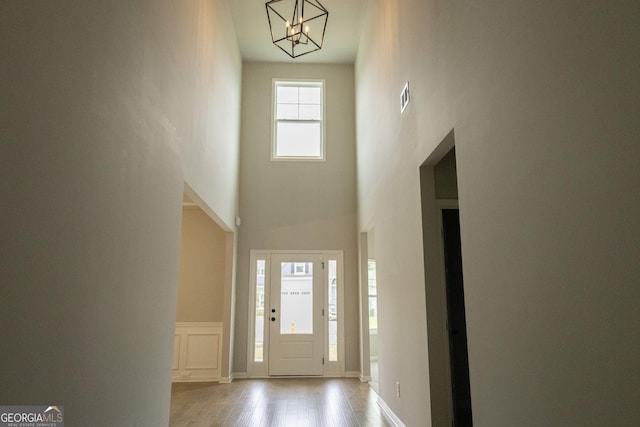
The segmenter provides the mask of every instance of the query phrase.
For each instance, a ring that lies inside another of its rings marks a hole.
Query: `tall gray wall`
[[[202,198],[223,224],[232,225],[237,208],[237,171],[241,61],[225,1],[159,1],[109,2],[84,0],[57,2],[3,1],[0,5],[0,99],[0,200],[0,329],[2,380],[0,399],[3,405],[64,405],[67,425],[84,426],[168,425],[173,341],[175,323],[182,196],[185,180]],[[225,127],[209,122],[213,111],[219,111]],[[213,179],[225,182],[223,190],[209,184]]]
[[[419,167],[453,128],[455,135],[473,414],[476,426],[569,426],[636,425],[640,423],[640,310],[640,232],[639,165],[640,55],[639,2],[549,2],[517,1],[443,2],[433,0],[371,1],[356,63],[359,223],[362,231],[375,227],[379,317],[380,389],[383,399],[407,425],[425,425],[430,418],[424,275],[422,257]],[[405,113],[400,115],[399,96],[406,81],[410,81],[411,101]],[[395,396],[396,380],[403,386],[400,399]]]
[[[346,371],[359,371],[357,252],[354,96],[353,65],[245,63],[243,67],[240,214],[243,222],[238,232],[237,297],[234,372],[246,372],[246,360],[249,283],[249,254],[252,249],[294,250],[308,249],[325,250],[344,250],[345,276],[345,329]],[[326,103],[326,162],[274,162],[270,160],[272,90],[272,78],[297,79],[324,79]]]

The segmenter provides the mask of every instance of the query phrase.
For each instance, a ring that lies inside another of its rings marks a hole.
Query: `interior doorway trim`
[[[453,422],[452,384],[450,378],[450,363],[448,347],[449,346],[447,326],[446,293],[442,236],[442,222],[441,215],[442,209],[453,208],[458,199],[443,199],[436,196],[436,185],[435,168],[450,151],[455,148],[455,136],[453,128],[435,147],[419,168],[420,180],[420,194],[422,213],[423,260],[424,264],[427,331],[429,358],[431,421],[433,425],[451,426]]]
[[[250,258],[249,302],[248,307],[247,378],[269,378],[269,343],[268,310],[271,306],[270,296],[271,290],[271,263],[273,255],[291,254],[296,256],[301,255],[321,255],[324,266],[322,277],[324,318],[323,316],[323,352],[324,360],[322,377],[345,377],[344,300],[344,255],[342,250],[250,250]],[[336,289],[337,303],[334,310],[330,305],[329,296],[329,263],[336,261]],[[330,355],[329,328],[329,314],[337,317],[337,361],[335,354]],[[256,341],[256,337],[262,335],[262,349]],[[257,305],[258,298],[263,298],[262,311]],[[261,284],[261,295],[258,294],[259,280]],[[263,330],[255,330],[257,326]]]

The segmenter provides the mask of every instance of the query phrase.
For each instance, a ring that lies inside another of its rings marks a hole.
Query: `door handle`
[[[277,319],[275,317],[271,317],[271,321],[273,322]]]

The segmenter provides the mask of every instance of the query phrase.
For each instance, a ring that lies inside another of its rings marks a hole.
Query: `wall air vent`
[[[407,82],[403,88],[401,94],[401,112],[402,114],[405,110],[408,104],[410,99],[409,92],[409,82]]]

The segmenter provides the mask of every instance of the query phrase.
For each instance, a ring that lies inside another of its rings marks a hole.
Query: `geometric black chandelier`
[[[265,4],[273,43],[293,58],[298,57],[322,48],[329,11],[317,0],[271,0]]]

